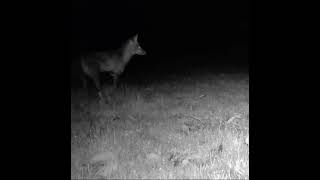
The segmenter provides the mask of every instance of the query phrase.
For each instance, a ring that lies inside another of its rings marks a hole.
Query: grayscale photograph
[[[249,179],[249,72],[251,12],[249,1],[226,0],[222,1],[172,1],[122,0],[118,1],[94,0],[73,0],[68,23],[69,36],[71,108],[71,179]]]

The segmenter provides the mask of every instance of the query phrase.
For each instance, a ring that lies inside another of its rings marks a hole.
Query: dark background
[[[68,26],[70,34],[69,48],[71,56],[75,57],[85,52],[113,49],[121,46],[123,42],[137,33],[139,34],[139,42],[142,48],[147,52],[147,56],[135,56],[130,62],[122,76],[136,76],[150,74],[162,76],[164,74],[171,72],[179,73],[187,71],[189,72],[203,70],[215,72],[232,71],[247,71],[248,67],[250,14],[250,5],[248,0],[200,1],[165,1],[119,0],[115,1],[79,0],[73,0]],[[73,70],[72,77],[76,77],[77,72]],[[78,61],[76,58],[72,58],[72,62]]]

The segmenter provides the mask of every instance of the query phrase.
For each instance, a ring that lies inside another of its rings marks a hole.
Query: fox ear
[[[136,42],[138,38],[138,34],[137,33],[134,37],[134,39]]]

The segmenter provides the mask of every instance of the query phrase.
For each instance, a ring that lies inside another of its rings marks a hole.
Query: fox
[[[102,72],[106,72],[112,77],[113,83],[113,89],[117,88],[119,78],[124,71],[126,66],[134,55],[146,55],[146,51],[139,45],[138,38],[138,33],[134,37],[130,38],[125,42],[123,44],[120,48],[114,51],[106,51],[96,52],[90,55],[82,56],[81,61],[81,66],[85,76],[90,78],[83,78],[83,83],[86,89],[87,83],[87,79],[91,79],[94,83],[95,86],[98,91],[98,96],[99,94],[100,99],[104,99],[102,95],[101,89],[100,74]]]

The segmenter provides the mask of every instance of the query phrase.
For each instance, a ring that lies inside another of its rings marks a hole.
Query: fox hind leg
[[[101,88],[99,76],[97,73],[94,77],[93,75],[93,80],[97,90],[98,90],[98,95],[101,101],[102,99],[104,102],[105,99],[102,93]]]
[[[119,77],[117,74],[112,74],[113,80],[113,88],[116,89],[118,85],[118,81]]]
[[[101,86],[100,81],[99,72],[97,71],[95,72],[93,71],[92,70],[90,74],[87,74],[87,77],[91,79],[93,82],[98,93],[97,93],[99,97],[100,100],[104,101],[104,99],[105,99],[103,94],[101,90]],[[86,84],[87,84],[87,82],[83,83]]]

